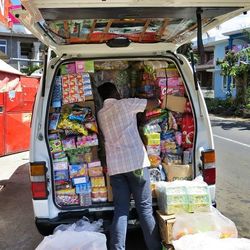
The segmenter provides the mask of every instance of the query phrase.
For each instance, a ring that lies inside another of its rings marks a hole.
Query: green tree
[[[216,64],[221,66],[221,75],[225,76],[232,77],[235,79],[236,87],[236,95],[235,104],[237,105],[241,105],[245,106],[247,102],[247,91],[248,79],[248,75],[250,71],[250,65],[248,62],[248,57],[250,57],[250,50],[246,49],[236,53],[235,52],[230,50],[225,56],[226,57],[222,60],[217,60]]]
[[[35,66],[31,65],[29,66],[28,66],[24,68],[21,69],[21,72],[28,75],[29,76],[35,71],[41,68],[43,66],[33,65]]]

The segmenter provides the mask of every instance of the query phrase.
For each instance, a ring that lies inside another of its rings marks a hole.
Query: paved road
[[[249,182],[250,174],[250,121],[246,122],[242,122],[241,120],[211,118],[217,159],[217,192],[216,190],[218,208],[225,215],[230,218],[236,223],[240,236],[250,238],[250,180]]]

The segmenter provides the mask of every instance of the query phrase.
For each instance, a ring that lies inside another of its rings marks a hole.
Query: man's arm
[[[146,110],[149,111],[153,110],[159,107],[160,107],[160,100],[156,99],[147,99],[147,101]]]

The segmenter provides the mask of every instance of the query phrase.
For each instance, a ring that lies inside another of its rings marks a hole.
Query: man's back
[[[104,135],[105,139],[106,158],[107,160],[108,171],[110,175],[128,172],[141,168],[150,166],[150,165],[145,148],[141,140],[137,127],[136,113],[145,111],[147,100],[143,99],[133,98],[117,100],[118,99],[109,98],[104,101],[104,105],[98,114],[98,119],[99,125]]]

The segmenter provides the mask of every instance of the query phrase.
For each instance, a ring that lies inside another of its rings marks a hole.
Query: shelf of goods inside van
[[[186,96],[185,89],[182,78],[181,78],[177,69],[170,63],[158,61],[147,61],[139,63],[134,67],[138,69],[137,75],[134,79],[136,88],[135,95],[139,97],[148,98],[159,98],[162,103],[161,107],[153,111],[146,112],[144,122],[140,124],[140,129],[142,136],[151,164],[150,178],[154,198],[155,196],[155,184],[159,181],[172,181],[180,179],[191,180],[193,175],[192,170],[192,157],[193,137],[194,129],[193,116],[189,101]]]
[[[78,61],[60,66],[60,72],[55,80],[52,98],[51,107],[53,111],[50,115],[49,124],[49,143],[53,161],[54,184],[55,188],[56,200],[57,205],[62,206],[68,206],[72,205],[81,206],[90,206],[96,202],[107,202],[107,189],[104,177],[104,171],[98,158],[97,152],[97,148],[99,144],[98,137],[98,130],[96,120],[94,114],[94,101],[86,101],[87,97],[91,97],[88,99],[93,99],[91,82],[90,78],[90,74],[93,70],[93,61]]]
[[[192,110],[185,93],[185,87],[177,69],[170,62],[155,60],[149,60],[138,62],[117,60],[119,61],[99,61],[91,63],[84,61],[79,65],[94,65],[88,68],[88,72],[77,72],[76,62],[71,62],[61,70],[55,81],[52,102],[52,112],[50,116],[49,129],[49,142],[51,149],[55,174],[55,183],[58,205],[64,206],[73,205],[89,206],[94,203],[107,201],[107,193],[110,193],[102,168],[97,155],[97,149],[99,145],[97,124],[94,116],[96,97],[92,96],[93,101],[77,99],[76,92],[80,87],[85,94],[85,84],[92,93],[92,84],[99,85],[103,82],[108,81],[114,82],[121,93],[127,97],[159,98],[162,102],[161,107],[150,112],[146,112],[143,120],[140,124],[140,131],[151,163],[150,176],[154,195],[154,183],[161,181],[172,181],[178,179],[192,179],[192,152],[194,127]],[[63,77],[68,79],[66,85]],[[92,199],[90,204],[90,194]]]

